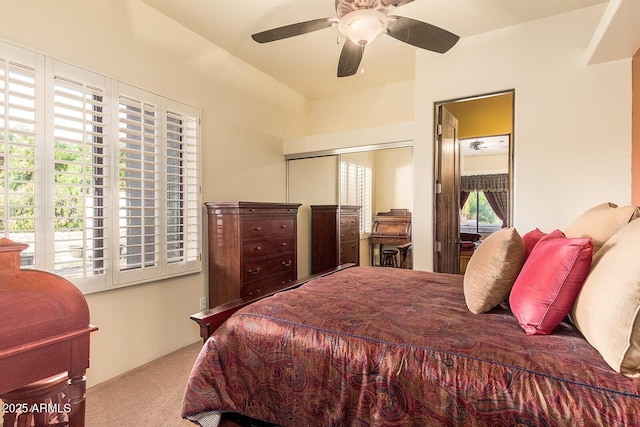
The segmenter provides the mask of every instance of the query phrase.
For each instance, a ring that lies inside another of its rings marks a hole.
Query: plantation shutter
[[[345,161],[341,161],[340,170],[341,195],[340,200],[341,204],[356,205],[361,206],[360,215],[360,233],[370,232],[372,225],[372,168]]]
[[[200,191],[198,177],[198,164],[197,141],[198,120],[196,116],[187,112],[182,112],[183,108],[171,108],[166,110],[165,115],[166,147],[166,247],[168,270],[189,268],[190,262],[199,264],[200,254]]]
[[[357,203],[357,164],[342,161],[340,167],[341,181],[341,204],[356,205]]]
[[[84,294],[202,271],[200,155],[200,110],[48,57],[0,41],[0,237],[27,244],[20,257],[21,267],[42,269],[69,278]]]
[[[54,244],[54,273],[70,279],[88,279],[94,276],[102,276],[106,275],[105,198],[105,108],[104,103],[105,89],[58,75],[53,76],[53,128]]]
[[[359,178],[360,200],[359,204],[362,206],[360,213],[360,234],[371,232],[372,226],[372,169],[364,166],[359,166]]]
[[[35,261],[36,225],[36,147],[35,143],[36,125],[36,77],[34,68],[13,62],[7,59],[0,58],[0,237],[5,237],[30,246],[21,256],[22,267],[34,265]]]
[[[119,219],[120,258],[119,269],[122,276],[131,276],[128,280],[138,281],[158,274],[161,244],[160,239],[160,194],[159,143],[158,139],[159,125],[157,103],[120,95],[119,100]]]

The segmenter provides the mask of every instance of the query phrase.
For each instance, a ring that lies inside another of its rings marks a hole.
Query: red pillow
[[[509,299],[510,306],[512,311],[527,334],[548,334],[565,318],[586,278],[591,266],[593,247],[590,238],[566,238],[563,233],[556,230],[552,233],[541,238],[535,246],[525,263],[512,288]]]
[[[536,244],[540,241],[540,239],[550,234],[542,232],[539,228],[535,228],[535,229],[529,232],[524,234],[522,237],[525,244],[526,254],[525,259],[528,258]],[[558,236],[564,237],[564,234],[559,230],[554,230],[551,234]]]

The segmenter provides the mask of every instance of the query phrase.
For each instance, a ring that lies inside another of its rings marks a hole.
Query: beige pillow
[[[632,206],[619,207],[615,204],[611,203],[603,203],[588,210],[579,216],[564,230],[566,237],[570,238],[591,237],[594,248],[595,255],[605,242],[618,231],[627,224],[640,216],[640,212],[638,207]]]
[[[471,312],[477,314],[489,311],[507,298],[524,262],[526,252],[524,242],[515,228],[504,228],[489,235],[478,247],[470,259],[467,265],[463,282],[465,299],[467,306]]]
[[[598,350],[604,359],[614,370],[627,376],[640,378],[640,220],[634,220],[623,228],[605,243],[594,258],[591,270],[572,307],[570,314],[571,319],[592,346]]]

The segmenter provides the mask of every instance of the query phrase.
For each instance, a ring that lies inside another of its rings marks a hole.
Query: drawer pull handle
[[[290,260],[286,262],[283,261],[282,264],[283,265],[286,267],[288,267],[292,265],[292,260]]]
[[[262,227],[260,226],[258,226],[253,230],[257,231],[261,231],[262,229]]]
[[[260,272],[260,268],[259,267],[255,270],[249,269],[248,272],[249,274],[254,275],[258,274]]]
[[[262,247],[260,246],[258,246],[256,247],[255,248],[256,251],[261,251],[262,249]]]
[[[287,242],[284,242],[280,245],[283,246],[287,246]]]
[[[281,229],[286,229],[287,227],[287,225],[281,225]]]

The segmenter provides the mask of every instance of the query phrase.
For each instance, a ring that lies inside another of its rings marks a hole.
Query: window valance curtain
[[[461,176],[461,192],[467,192],[479,191],[488,192],[508,192],[509,184],[508,174],[492,174],[488,175],[475,175]]]
[[[488,202],[496,214],[503,222],[502,226],[506,227],[507,223],[509,179],[507,174],[491,174],[487,175],[475,175],[461,176],[461,183],[460,206],[463,206],[471,192],[476,191],[480,191],[484,192]]]

